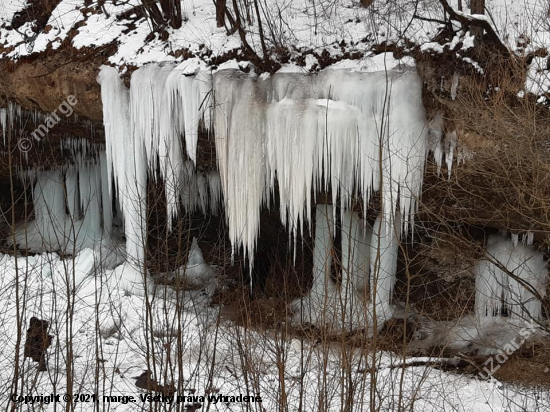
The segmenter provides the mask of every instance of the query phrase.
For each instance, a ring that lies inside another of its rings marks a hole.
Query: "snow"
[[[457,320],[436,322],[424,319],[419,330],[415,332],[419,338],[410,343],[410,351],[425,351],[438,345],[452,351],[487,356],[496,355],[512,342],[519,346],[524,342],[536,342],[541,339],[545,339],[547,335],[539,329],[537,323],[530,320],[516,318],[466,315]]]
[[[526,410],[540,412],[547,410],[550,401],[548,391],[525,389],[496,381],[488,382],[422,366],[397,367],[404,359],[389,352],[379,352],[374,359],[360,350],[352,350],[343,357],[338,349],[291,337],[273,338],[261,332],[241,327],[219,318],[219,308],[209,306],[209,289],[177,293],[159,286],[148,298],[130,294],[118,285],[112,271],[100,269],[101,255],[85,249],[74,260],[46,254],[23,258],[2,255],[0,259],[0,289],[2,296],[0,303],[0,365],[11,365],[0,369],[0,386],[12,389],[19,319],[23,331],[27,329],[30,316],[50,321],[50,334],[54,336],[47,360],[48,372],[37,372],[35,363],[23,357],[22,342],[19,348],[19,383],[26,386],[18,392],[25,394],[67,393],[66,353],[72,353],[73,364],[72,381],[78,384],[78,392],[138,397],[145,392],[135,387],[135,378],[149,365],[161,383],[174,382],[178,390],[177,395],[204,395],[213,388],[225,395],[261,394],[263,404],[227,403],[210,403],[210,410],[277,410],[283,395],[289,405],[299,405],[301,399],[304,411],[316,411],[323,407],[333,412],[344,409],[345,398],[340,397],[349,383],[354,385],[353,403],[347,411],[369,410],[372,375],[363,371],[376,364],[376,409],[383,411],[397,410],[399,399],[413,410],[427,411],[458,410],[470,412],[518,412]],[[124,412],[150,406],[139,401],[135,403],[118,403],[109,405],[114,410]],[[80,403],[77,410],[97,410],[96,403]],[[65,403],[42,405],[45,410],[64,407]],[[15,296],[27,303],[18,309]],[[279,385],[281,375],[285,383],[284,396]],[[280,361],[280,350],[284,350],[284,365]],[[406,363],[431,359],[412,358]],[[322,393],[333,394],[322,400]],[[246,386],[245,381],[254,382],[253,386]],[[349,378],[341,379],[344,370]],[[4,406],[7,396],[0,400]]]
[[[537,95],[544,95],[550,93],[550,71],[548,68],[548,57],[544,58],[540,57],[535,57],[531,63],[528,70],[525,86],[525,91]]]
[[[23,9],[26,3],[26,0],[13,0],[9,2],[3,2],[0,6],[0,17],[7,20],[7,19],[11,19],[14,14],[19,11]]]

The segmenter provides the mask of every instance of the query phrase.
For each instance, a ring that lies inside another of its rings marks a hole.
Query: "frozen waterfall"
[[[493,235],[488,238],[486,257],[478,262],[475,269],[476,283],[476,314],[480,317],[490,317],[506,315],[513,318],[540,320],[542,314],[542,303],[533,292],[544,298],[547,284],[548,270],[542,253],[534,250],[530,246],[519,244],[513,238],[509,239],[501,235]]]

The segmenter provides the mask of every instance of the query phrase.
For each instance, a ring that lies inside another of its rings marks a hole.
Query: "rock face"
[[[70,95],[76,96],[79,102],[74,106],[75,114],[94,121],[102,121],[102,110],[99,85],[96,80],[100,65],[106,63],[109,49],[83,49],[79,50],[68,48],[58,51],[42,54],[33,59],[28,59],[15,62],[5,59],[0,59],[0,96],[4,102],[3,107],[9,101],[16,102],[28,110],[36,109],[46,113],[53,112]]]

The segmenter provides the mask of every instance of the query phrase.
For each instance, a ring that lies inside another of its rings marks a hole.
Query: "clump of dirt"
[[[527,343],[514,353],[510,357],[506,362],[500,365],[494,376],[498,381],[514,383],[524,386],[535,386],[550,387],[550,341],[548,339],[537,342],[531,342]]]
[[[30,326],[27,331],[27,335],[24,347],[24,356],[30,358],[39,363],[38,368],[39,371],[47,371],[46,356],[46,351],[51,344],[53,336],[48,334],[49,324],[47,321],[39,319],[35,317],[31,317],[30,322]]]
[[[135,386],[139,388],[143,389],[149,392],[153,392],[167,396],[173,396],[176,391],[175,387],[173,383],[163,385],[157,382],[152,376],[151,371],[147,370],[135,378],[136,380]]]

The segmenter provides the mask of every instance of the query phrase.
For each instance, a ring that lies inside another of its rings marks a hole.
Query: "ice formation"
[[[458,87],[459,85],[459,81],[460,77],[458,73],[455,72],[453,75],[452,80],[450,92],[451,98],[452,100],[456,100]]]
[[[399,215],[397,215],[395,224],[391,225],[385,224],[382,213],[376,220],[373,226],[370,247],[370,253],[371,291],[371,300],[376,318],[384,320],[391,318],[393,311],[391,304],[390,305],[396,278],[398,253],[400,234],[400,222]]]
[[[494,235],[488,238],[487,251],[487,257],[478,262],[475,269],[476,281],[476,314],[480,317],[490,317],[504,315],[515,318],[540,319],[542,312],[542,302],[531,292],[534,291],[544,298],[548,279],[548,270],[542,254],[525,245],[518,244],[516,235],[511,240],[501,235]]]
[[[333,207],[329,205],[318,204],[316,209],[315,222],[315,235],[313,269],[313,281],[311,289],[307,296],[295,302],[293,307],[296,311],[295,319],[301,322],[306,322],[321,327],[352,330],[364,328],[367,323],[367,308],[365,296],[357,291],[357,285],[353,285],[353,276],[343,268],[341,285],[336,285],[331,278],[334,230]]]
[[[439,175],[442,164],[444,154],[443,145],[444,121],[442,113],[438,111],[430,121],[429,126],[428,143],[430,150],[433,154],[435,162],[437,166],[438,173]]]
[[[158,165],[166,186],[169,216],[176,216],[178,201],[205,210],[208,198],[204,178],[191,178],[197,185],[198,197],[188,196],[185,182],[194,172],[185,161],[180,137],[184,139],[187,157],[194,166],[199,127],[208,127],[213,116],[220,181],[231,241],[235,249],[242,246],[245,254],[252,260],[259,229],[260,208],[270,202],[277,181],[282,220],[295,236],[311,221],[312,193],[332,188],[333,201],[347,208],[355,196],[367,203],[372,192],[381,189],[384,216],[390,216],[399,206],[406,230],[421,187],[426,148],[424,111],[422,106],[420,79],[410,67],[373,70],[362,72],[340,69],[323,71],[316,76],[282,72],[271,76],[246,74],[234,69],[221,69],[212,74],[193,59],[176,66],[149,65],[133,72],[129,96],[114,68],[103,67],[98,79],[102,86],[107,144],[107,163],[112,166],[119,192],[122,176],[129,175],[142,184],[147,168],[154,171]],[[117,145],[135,149],[133,159],[128,163]],[[209,195],[211,210],[217,207],[216,185]],[[210,95],[215,99],[215,107],[211,115]],[[143,192],[137,187],[134,198],[142,197]],[[140,237],[138,233],[130,233],[133,240]],[[120,153],[117,159],[112,153]]]
[[[110,67],[103,67],[98,77],[101,86],[106,137],[106,174],[114,177],[116,190],[124,216],[128,255],[136,257],[138,261],[143,259],[144,219],[147,172],[150,171],[152,176],[156,176],[158,170],[165,184],[168,208],[169,224],[177,214],[180,200],[186,210],[200,209],[205,213],[209,203],[214,210],[218,207],[212,203],[219,201],[219,189],[214,176],[207,177],[196,173],[194,166],[199,128],[208,126],[209,120],[207,97],[210,89],[209,73],[188,61],[176,67],[169,65],[151,65],[143,67],[132,74],[130,91],[125,87],[116,70]],[[185,140],[186,153],[191,160],[186,161],[181,140],[182,136]]]
[[[338,285],[331,279],[332,261],[334,254],[335,223],[333,206],[317,204],[315,217],[315,232],[313,282],[311,290],[303,300],[294,303],[294,307],[298,312],[294,318],[320,326],[328,326],[332,328],[351,329],[366,328],[371,332],[376,318],[378,330],[382,327],[384,321],[392,317],[393,309],[391,302],[396,273],[400,228],[400,221],[395,221],[393,232],[388,232],[381,213],[372,227],[362,222],[357,212],[343,211],[341,230],[341,281]]]
[[[241,248],[252,265],[259,229],[261,208],[278,198],[281,219],[296,240],[299,233],[311,228],[311,212],[317,191],[331,192],[333,205],[339,204],[342,210],[342,225],[349,227],[349,240],[344,243],[351,253],[344,253],[345,266],[356,293],[368,286],[370,268],[374,263],[369,238],[376,238],[384,254],[380,257],[377,249],[375,261],[382,276],[377,280],[383,287],[379,301],[388,304],[395,277],[397,242],[392,234],[408,229],[420,194],[426,154],[428,149],[425,116],[421,98],[421,82],[413,67],[400,64],[388,55],[383,55],[384,60],[390,59],[394,64],[356,71],[351,68],[327,69],[312,77],[283,70],[273,75],[246,74],[231,66],[223,66],[213,73],[193,59],[178,65],[148,65],[132,73],[130,91],[124,87],[115,69],[103,66],[98,79],[101,85],[106,135],[106,174],[114,177],[117,193],[124,216],[128,254],[142,259],[144,201],[147,172],[156,177],[158,170],[166,188],[169,221],[177,215],[180,203],[186,209],[216,212],[222,197],[233,250]],[[219,174],[202,175],[195,170],[198,135],[201,128],[214,130]],[[366,227],[358,229],[359,216],[349,211],[353,199],[361,199],[366,206],[375,190],[381,194],[381,213],[374,237]],[[395,214],[402,216],[402,222],[395,226]],[[380,312],[388,312],[388,307],[380,306]],[[359,241],[351,241],[357,234]]]
[[[101,85],[106,145],[107,176],[114,179],[117,192],[116,194],[122,209],[126,240],[126,251],[128,255],[135,258],[140,262],[143,258],[143,252],[145,227],[144,223],[146,179],[145,158],[142,142],[136,140],[131,128],[130,107],[130,95],[115,69],[103,66],[98,78]]]
[[[370,283],[369,277],[371,272],[370,267],[371,252],[370,250],[372,234],[372,229],[369,224],[364,224],[357,212],[349,211],[345,210],[343,214],[341,227],[342,229],[341,239],[342,259],[342,272],[343,284],[347,283],[349,277],[349,283],[353,284],[354,289],[362,296],[366,297],[369,291]]]
[[[102,183],[100,165],[96,164],[81,163],[78,165],[46,171],[33,171],[22,176],[25,183],[33,184],[32,198],[33,202],[34,220],[25,222],[16,229],[15,241],[22,247],[36,252],[47,251],[61,251],[70,255],[86,248],[93,248],[101,244],[105,245],[110,241],[104,234],[111,232],[110,221],[102,221],[102,209],[111,208],[110,198],[105,199],[102,195]]]
[[[429,123],[428,142],[428,148],[433,154],[439,176],[444,158],[447,169],[448,177],[450,180],[454,158],[454,154],[458,143],[457,131],[450,131],[445,134],[444,125],[444,120],[442,112],[437,111]],[[458,160],[457,163],[460,164],[464,159],[459,152]]]
[[[353,198],[360,198],[367,205],[373,191],[381,190],[384,222],[389,225],[391,216],[398,207],[403,216],[404,230],[408,228],[410,215],[415,211],[415,200],[420,194],[426,151],[426,136],[425,117],[421,99],[421,82],[413,70],[400,70],[361,72],[327,69],[314,76],[306,76],[294,73],[277,73],[272,76],[257,76],[222,69],[214,75],[216,148],[231,239],[234,246],[243,246],[245,255],[252,256],[259,230],[259,215],[262,204],[268,203],[277,180],[281,219],[295,236],[311,220],[312,192],[331,189],[333,201],[348,209]]]

